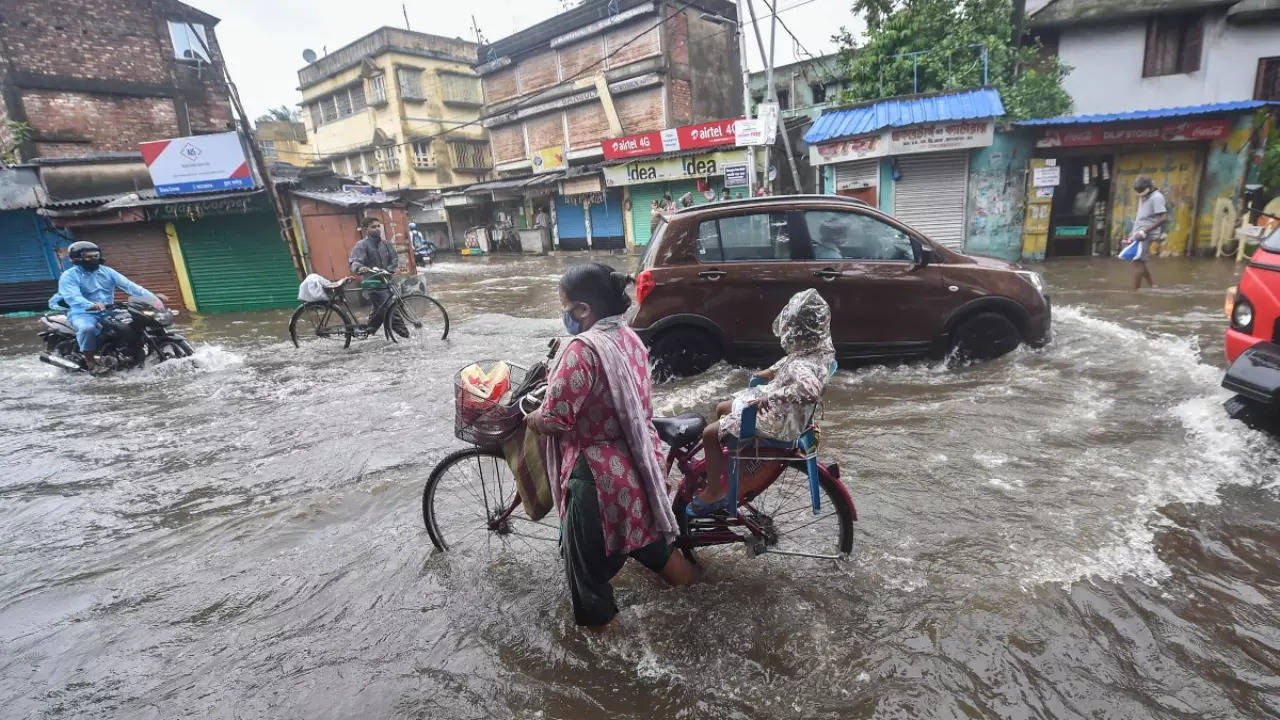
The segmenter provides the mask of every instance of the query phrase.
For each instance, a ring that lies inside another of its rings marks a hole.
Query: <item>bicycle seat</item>
[[[673,448],[682,448],[692,444],[698,440],[705,429],[707,424],[706,420],[698,413],[689,412],[672,417],[654,417],[652,422],[660,438]]]

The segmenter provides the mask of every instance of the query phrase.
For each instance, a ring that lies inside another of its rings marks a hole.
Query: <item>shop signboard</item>
[[[811,146],[811,160],[814,165],[837,163],[867,158],[982,147],[990,146],[994,138],[994,123],[990,120],[964,120],[925,124],[886,130],[876,134],[865,135]]]
[[[562,146],[552,146],[535,151],[532,158],[533,173],[537,174],[550,172],[563,169],[567,166]]]
[[[665,153],[736,145],[737,141],[735,131],[736,119],[727,119],[608,139],[600,143],[606,160],[615,160],[658,155]]]
[[[1060,184],[1060,180],[1061,168],[1055,165],[1043,167],[1035,168],[1033,172],[1033,185],[1037,187],[1052,187]]]
[[[207,192],[239,188],[251,188],[255,186],[238,132],[227,132],[141,143],[139,147],[158,195]]]
[[[723,183],[725,188],[742,187],[747,187],[749,184],[748,163],[733,163],[723,165]]]
[[[606,186],[611,187],[677,180],[704,178],[725,173],[725,165],[742,164],[746,160],[742,151],[721,151],[713,153],[680,157],[655,158],[635,161],[620,165],[610,166],[603,168]]]
[[[1036,140],[1036,148],[1076,147],[1116,144],[1189,141],[1222,139],[1229,135],[1232,123],[1228,117],[1208,120],[1183,120],[1158,123],[1112,125],[1098,125],[1082,127],[1054,128],[1041,131]]]
[[[766,135],[760,120],[756,119],[743,119],[735,121],[735,134],[736,142],[739,147],[752,146],[761,146],[766,144]]]

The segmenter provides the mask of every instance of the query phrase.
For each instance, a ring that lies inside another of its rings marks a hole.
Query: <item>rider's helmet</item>
[[[68,256],[72,263],[80,266],[89,271],[96,270],[102,263],[102,253],[100,247],[94,243],[86,241],[78,241],[71,244],[68,248]]]
[[[412,222],[408,224],[408,228],[411,230],[415,230],[417,227],[416,223]]]

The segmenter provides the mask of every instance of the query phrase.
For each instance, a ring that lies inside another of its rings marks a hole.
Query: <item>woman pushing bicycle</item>
[[[577,624],[601,631],[618,613],[610,581],[630,556],[674,585],[690,585],[700,576],[697,568],[680,553],[672,552],[679,527],[670,505],[660,441],[652,425],[651,384],[647,349],[621,317],[631,302],[624,289],[631,279],[605,264],[589,263],[570,267],[558,284],[565,327],[574,338],[567,344],[550,378],[543,407],[527,417],[527,425],[546,438],[547,470],[561,518],[561,551]]]

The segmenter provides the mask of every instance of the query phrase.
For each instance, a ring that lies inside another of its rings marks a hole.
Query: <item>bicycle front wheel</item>
[[[515,480],[500,449],[496,447],[474,447],[455,452],[443,459],[430,474],[423,492],[423,519],[430,538],[437,549],[453,553],[487,555],[498,553],[527,554],[553,552],[559,536],[558,517],[554,510],[539,521],[532,521],[518,505]]]
[[[353,336],[352,329],[355,323],[343,308],[331,302],[314,302],[301,305],[294,312],[289,325],[290,338],[297,349],[305,343],[318,346],[324,344],[341,344],[343,348],[349,347]]]
[[[422,293],[410,293],[399,297],[392,310],[392,317],[399,322],[393,322],[392,328],[396,333],[408,338],[438,339],[443,340],[447,339],[450,325],[449,317],[443,306],[433,298]]]

